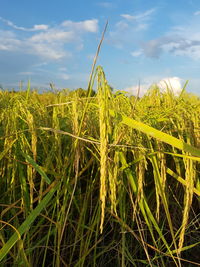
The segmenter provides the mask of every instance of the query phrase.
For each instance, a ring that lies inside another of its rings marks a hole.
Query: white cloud
[[[159,38],[150,40],[145,43],[141,44],[141,48],[142,48],[144,53],[147,57],[154,58],[159,58],[162,53],[165,52],[172,54],[176,56],[183,56],[188,57],[194,60],[200,60],[200,39],[199,26],[200,22],[198,18],[194,20],[191,19],[187,24],[184,24],[173,27],[167,32],[160,37]]]
[[[36,30],[46,30],[50,27],[49,26],[44,24],[39,24],[41,25],[34,25],[33,29]]]
[[[8,51],[19,52],[31,55],[37,55],[40,59],[51,60],[59,60],[70,57],[74,51],[75,52],[80,51],[83,47],[83,35],[86,33],[96,33],[98,30],[98,19],[87,20],[78,22],[69,21],[65,21],[60,24],[53,27],[43,24],[38,25],[38,23],[31,28],[19,27],[10,21],[4,19],[0,17],[1,21],[12,27],[12,31],[0,31],[0,51]],[[15,30],[21,30],[30,32],[25,35],[21,35]],[[67,49],[67,45],[72,45],[73,43],[73,47],[70,46],[70,53]],[[35,33],[35,31],[40,31],[39,33]]]
[[[153,17],[157,9],[153,8],[146,11],[142,13],[134,14],[128,13],[120,15],[122,19],[116,23],[114,30],[109,33],[109,43],[117,48],[122,49],[131,49],[130,46],[132,46],[132,52],[130,52],[133,57],[138,57],[144,55],[149,58],[153,58],[157,59],[164,53],[168,53],[173,55],[178,56],[188,57],[194,60],[200,60],[200,36],[199,29],[200,21],[199,17],[188,19],[187,22],[181,22],[180,25],[174,26],[172,27],[166,32],[159,37],[151,40],[145,41],[141,41],[149,36],[145,34],[151,25]],[[193,15],[200,15],[200,11],[196,11]]]
[[[178,77],[167,77],[169,78],[165,78],[161,80],[159,80],[161,81],[157,84],[160,89],[164,91],[170,90],[171,91],[176,95],[179,95],[181,93],[182,89],[182,79],[181,79]]]
[[[98,31],[98,21],[97,19],[93,19],[91,20],[87,20],[79,22],[74,22],[70,20],[68,20],[64,21],[61,25],[65,27],[80,31],[90,32],[95,33]]]
[[[150,18],[150,14],[151,15],[155,12],[155,8],[148,10],[142,13],[136,14],[138,15],[123,14],[120,16],[123,17],[125,19],[130,21],[135,20],[145,20]]]
[[[72,55],[68,52],[63,50],[63,49],[56,45],[52,44],[49,46],[45,43],[28,43],[26,49],[27,47],[27,53],[38,55],[40,57],[44,59],[51,60],[57,60],[61,59],[65,57],[69,57]]]
[[[139,39],[143,39],[143,37],[141,37],[144,33],[150,26],[151,24],[151,20],[153,15],[156,11],[156,9],[155,8],[146,11],[142,13],[134,14],[136,15],[128,14],[124,14],[120,15],[121,19],[115,24],[115,26],[114,30],[109,33],[108,39],[111,45],[121,49],[126,45],[131,43],[133,44],[137,43]]]
[[[0,50],[9,50],[9,47],[3,44],[0,44]]]
[[[124,90],[134,95],[137,95],[138,89],[139,87],[140,89],[139,96],[143,96],[148,90],[152,85],[156,85],[160,88],[161,92],[165,92],[168,90],[172,91],[176,96],[180,94],[182,90],[183,86],[183,81],[181,78],[177,77],[168,77],[160,79],[159,77],[149,76],[151,77],[146,77],[142,84],[133,85],[125,88]]]
[[[138,57],[142,55],[143,53],[142,49],[141,49],[131,52],[131,55],[134,57]]]
[[[63,41],[64,42],[70,42],[74,40],[75,38],[74,34],[71,30],[70,32],[56,29],[52,29],[46,32],[40,33],[32,36],[29,40],[35,42],[39,42],[39,43],[43,42],[47,42],[47,43]]]
[[[151,40],[142,45],[142,46],[144,53],[147,57],[157,58],[161,57],[160,56],[163,52],[167,52],[173,54],[177,56],[186,56],[191,58],[195,60],[199,60],[200,58],[200,35],[191,29],[190,30],[189,32],[187,28],[185,28],[185,32],[178,31],[170,33],[168,35],[161,37],[157,39]]]
[[[18,50],[18,49],[21,45],[22,43],[13,32],[9,31],[4,31],[0,30],[0,50],[14,51]]]
[[[128,20],[133,20],[134,16],[133,16],[129,14],[123,14],[120,16]]]
[[[94,33],[98,31],[98,20],[94,19],[95,20],[88,20],[84,21],[82,26],[84,30],[89,31],[87,32],[92,32]]]
[[[14,29],[18,30],[27,31],[35,31],[42,30],[46,30],[50,27],[47,25],[43,24],[39,25],[35,25],[31,28],[27,28],[18,26],[13,23],[12,21],[5,19],[1,17],[0,16],[0,20],[6,24]]]

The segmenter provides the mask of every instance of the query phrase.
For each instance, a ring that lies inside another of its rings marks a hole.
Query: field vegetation
[[[170,89],[163,93],[155,85],[142,97],[129,96],[124,92],[111,90],[102,68],[98,66],[87,91],[81,89],[73,91],[67,90],[39,93],[28,86],[27,90],[18,92],[0,91],[0,266],[31,266],[35,267],[60,266],[101,266],[200,266],[200,120],[200,98],[188,93],[184,90],[176,97]]]

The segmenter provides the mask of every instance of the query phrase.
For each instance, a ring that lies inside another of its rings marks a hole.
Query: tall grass
[[[27,92],[15,92],[0,91],[0,206],[1,213],[0,224],[0,266],[137,266],[200,266],[199,250],[200,242],[199,228],[200,224],[199,216],[200,178],[199,172],[200,150],[200,99],[183,91],[178,98],[170,91],[162,94],[157,87],[151,88],[142,98],[128,97],[125,92],[112,92],[102,68],[98,67],[89,88],[93,85],[98,92],[92,97],[82,90],[72,91],[64,90],[56,92],[39,94],[35,91],[30,91],[30,83]]]

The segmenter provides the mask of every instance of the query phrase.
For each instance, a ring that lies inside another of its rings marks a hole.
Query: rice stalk
[[[106,199],[107,194],[108,172],[108,123],[109,123],[108,119],[109,115],[108,110],[108,87],[103,70],[99,67],[97,71],[98,71],[98,85],[99,107],[99,116],[100,138],[100,190],[101,212],[101,216],[100,231],[102,234],[103,230],[103,225],[105,217],[105,213]]]
[[[192,160],[188,159],[186,160],[185,161],[185,169],[186,167],[185,180],[186,185],[185,189],[184,200],[183,216],[182,220],[181,229],[179,237],[178,253],[181,254],[181,251],[183,246],[186,228],[188,223],[190,209],[191,209],[192,202],[193,196],[194,186],[195,176],[194,167],[194,163]]]

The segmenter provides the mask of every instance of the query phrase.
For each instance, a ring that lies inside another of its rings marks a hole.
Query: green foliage
[[[196,96],[188,94],[184,89],[179,97],[175,96],[170,92],[161,93],[157,88],[153,88],[143,97],[128,97],[124,91],[114,92],[107,82],[102,68],[98,67],[92,78],[90,85],[96,84],[97,88],[89,87],[89,92],[81,88],[71,91],[66,89],[40,94],[36,91],[31,91],[29,82],[27,91],[14,92],[0,91],[0,208],[1,212],[0,225],[0,266],[145,266],[199,266],[199,222],[200,172],[199,164],[200,158],[200,99]]]

